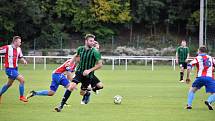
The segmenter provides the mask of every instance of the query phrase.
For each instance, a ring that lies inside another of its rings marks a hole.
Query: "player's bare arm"
[[[83,74],[85,76],[86,76],[91,72],[99,69],[103,66],[102,61],[103,60],[99,60],[96,65],[92,68],[84,71]]]
[[[19,59],[21,60],[23,64],[27,64],[27,61],[22,57]]]
[[[178,64],[178,53],[176,51],[176,64]]]

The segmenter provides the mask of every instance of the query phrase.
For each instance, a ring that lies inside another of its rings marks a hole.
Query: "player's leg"
[[[91,82],[92,90],[96,93],[94,94],[98,94],[98,90],[103,89],[103,87],[104,87],[102,82],[94,75]]]
[[[60,112],[61,112],[61,111],[66,103],[72,92],[72,91],[76,89],[78,83],[76,82],[70,82],[70,83],[64,94],[64,95],[59,106],[55,108],[55,111]]]
[[[205,102],[205,103],[208,107],[209,110],[213,110],[213,106],[211,104],[215,102],[215,82],[211,77],[207,82],[206,87],[205,85],[206,91],[207,93],[211,93],[211,94]]]
[[[91,85],[89,83],[85,81],[85,82],[82,83],[81,88],[80,95],[84,96],[83,97],[81,101],[81,104],[88,104],[90,100],[90,97],[91,93],[90,92],[91,88],[89,91],[88,87]]]
[[[14,81],[13,79],[8,78],[8,82],[4,85],[3,86],[1,89],[0,94],[0,102],[1,104],[2,96],[6,91],[7,91],[9,87],[11,87]]]
[[[215,103],[215,93],[211,93],[211,94],[205,102],[205,103],[209,110],[214,110],[212,104],[214,101]]]
[[[52,74],[52,81],[50,86],[50,90],[46,90],[34,91],[35,90],[29,91],[31,92],[27,95],[27,99],[28,99],[34,96],[53,96],[57,90],[59,86],[61,79],[63,75],[59,74]]]
[[[192,104],[195,94],[195,92],[201,88],[201,87],[205,85],[203,80],[200,76],[199,78],[196,78],[196,79],[193,83],[191,88],[190,89],[188,93],[187,104],[186,110],[187,109],[192,109]]]
[[[184,63],[181,63],[180,66],[180,82],[184,83],[185,82],[183,78],[184,76],[184,69],[185,71],[184,67]]]
[[[69,83],[69,87],[68,85],[67,88],[61,101],[60,106],[56,107],[55,110],[55,111],[60,112],[61,112],[61,111],[66,103],[71,94],[73,90],[75,90],[79,82],[80,83],[82,79],[83,81],[84,76],[80,73],[76,73],[75,77],[73,78],[72,82]]]
[[[29,101],[25,98],[24,93],[24,81],[25,83],[24,78],[22,75],[18,75],[16,79],[20,82],[19,87],[20,97],[20,101],[27,102]]]
[[[18,76],[18,72],[15,70],[17,69],[7,68],[5,70],[7,77],[8,75],[8,80],[7,84],[5,84],[2,88],[0,92],[0,96],[7,91],[7,90],[12,84],[17,77]]]
[[[25,97],[28,99],[34,96],[53,96],[54,95],[56,91],[54,91],[55,88],[55,90],[59,87],[50,87],[50,90],[46,90],[34,91],[35,90],[30,91],[28,95]],[[54,88],[54,89],[53,90],[53,88]]]
[[[191,87],[188,93],[187,104],[186,110],[187,109],[192,109],[192,104],[195,94],[195,92],[199,89],[196,87]]]

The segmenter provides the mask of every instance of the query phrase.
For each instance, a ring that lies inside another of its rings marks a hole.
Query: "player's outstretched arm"
[[[21,60],[23,64],[27,64],[27,61],[22,57],[19,59]]]
[[[178,54],[176,50],[176,64],[178,64]]]

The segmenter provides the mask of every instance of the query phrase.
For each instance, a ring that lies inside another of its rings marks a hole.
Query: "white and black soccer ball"
[[[123,98],[121,97],[123,96],[117,95],[115,96],[114,97],[114,104],[121,104]]]

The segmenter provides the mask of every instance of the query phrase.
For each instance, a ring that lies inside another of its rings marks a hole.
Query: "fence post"
[[[2,66],[3,61],[2,56],[1,57],[0,62],[1,60],[0,64],[1,62],[1,71],[3,67]]]
[[[172,56],[172,66],[174,66],[174,58]]]
[[[147,57],[145,60],[145,66],[147,66]]]
[[[173,64],[174,70],[177,68],[175,66],[177,65],[175,63],[175,59],[173,59]]]
[[[154,59],[152,57],[152,72],[154,69]]]
[[[121,63],[121,61],[120,56],[118,59],[119,59],[119,67]]]
[[[125,59],[125,69],[127,72],[127,59]]]
[[[36,59],[34,55],[33,60],[33,67],[34,71],[36,67],[35,63],[35,59]]]
[[[44,57],[44,70],[46,70],[46,57]]]
[[[112,58],[112,70],[114,70],[114,58]]]

